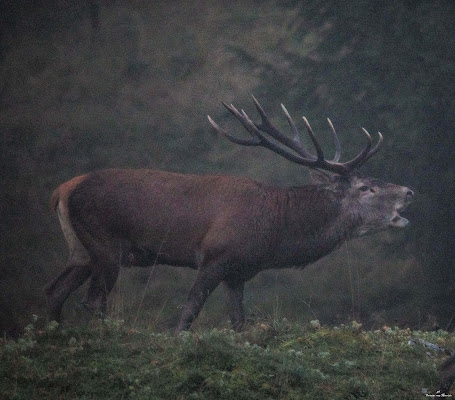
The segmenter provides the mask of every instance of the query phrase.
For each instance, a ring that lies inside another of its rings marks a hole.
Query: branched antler
[[[379,139],[375,146],[372,149],[372,140],[371,136],[366,129],[362,128],[367,138],[367,143],[364,149],[355,157],[349,161],[345,162],[339,162],[341,155],[341,148],[337,133],[330,119],[327,119],[331,130],[335,146],[335,157],[331,160],[326,160],[321,146],[314,134],[312,129],[306,117],[303,117],[308,133],[316,151],[316,155],[314,155],[303,146],[296,124],[283,104],[281,106],[292,131],[293,137],[286,136],[272,124],[261,105],[254,96],[251,97],[262,120],[260,124],[255,124],[243,110],[239,111],[231,104],[229,105],[223,102],[223,104],[240,122],[245,129],[250,133],[251,138],[247,139],[239,138],[231,135],[221,128],[208,115],[208,120],[217,132],[223,135],[234,143],[246,146],[259,146],[267,148],[291,161],[295,163],[313,168],[321,169],[343,175],[348,174],[362,165],[378,151],[383,140],[382,134],[378,131]]]

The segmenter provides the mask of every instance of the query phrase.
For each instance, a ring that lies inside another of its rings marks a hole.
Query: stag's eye
[[[359,188],[359,190],[363,192],[370,191],[371,193],[375,193],[376,191],[375,189],[371,188],[368,186],[364,185]]]

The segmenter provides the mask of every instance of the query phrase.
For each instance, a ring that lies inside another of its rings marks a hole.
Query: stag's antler
[[[302,144],[298,130],[294,121],[283,104],[281,106],[293,133],[293,137],[288,137],[277,129],[270,121],[262,107],[254,96],[252,96],[255,105],[262,120],[261,124],[255,124],[243,110],[239,111],[232,105],[223,104],[241,123],[246,130],[253,136],[249,139],[244,139],[233,136],[228,133],[221,128],[208,116],[209,121],[217,132],[225,136],[234,143],[246,146],[261,146],[267,148],[291,161],[308,167],[321,169],[343,175],[348,174],[365,163],[371,157],[378,151],[383,139],[382,133],[378,132],[379,139],[376,145],[372,149],[372,140],[370,135],[364,127],[362,129],[366,136],[368,141],[365,147],[356,157],[349,161],[343,163],[339,162],[341,155],[341,147],[337,134],[331,121],[327,119],[332,133],[335,146],[335,157],[330,161],[325,159],[323,151],[307,119],[303,117],[307,130],[316,151],[316,156],[309,152]],[[276,142],[280,143],[286,147],[279,146]]]

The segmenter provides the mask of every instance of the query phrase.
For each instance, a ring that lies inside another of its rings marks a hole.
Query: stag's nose
[[[409,201],[413,198],[414,194],[414,192],[410,189],[408,189],[406,195],[407,200]]]

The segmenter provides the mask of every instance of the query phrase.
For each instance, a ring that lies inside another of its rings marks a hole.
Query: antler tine
[[[289,124],[293,132],[293,141],[296,145],[292,148],[304,157],[308,159],[314,160],[317,158],[307,150],[304,147],[301,141],[300,135],[297,128],[295,123],[289,113],[285,106],[282,103],[281,106],[283,110]]]
[[[319,143],[315,136],[311,127],[306,117],[304,116],[303,115],[303,119],[307,128],[307,130],[312,141],[315,147],[317,153],[317,157],[318,161],[322,161],[325,160],[322,148]]]
[[[245,129],[253,136],[254,136],[253,131],[252,133],[249,127],[245,122],[242,115],[236,108],[233,104],[231,104],[229,105],[224,102],[222,102],[222,103],[228,111],[230,111],[233,115],[237,117],[242,124]]]
[[[263,146],[283,156],[293,162],[298,163],[304,162],[304,159],[289,152],[275,144],[262,134],[258,127],[253,122],[249,117],[244,110],[239,111],[234,105],[221,102],[240,122],[245,129],[252,135],[253,139],[243,139],[232,136],[222,129],[209,117],[209,121],[216,130],[234,143],[249,146]],[[260,113],[265,116],[265,120],[269,121],[264,111],[256,100],[258,107],[262,110]],[[272,135],[272,137],[276,137]]]
[[[383,135],[378,130],[378,134],[379,138],[377,143],[374,148],[370,151],[370,153],[369,157],[373,156],[375,154],[379,151],[381,144],[382,146],[383,139]]]
[[[270,122],[264,110],[257,99],[255,97],[252,93],[251,96],[255,105],[256,108],[261,117],[262,121],[263,124],[270,125]]]
[[[333,136],[335,147],[335,154],[333,160],[332,158],[332,162],[337,162],[340,160],[341,156],[341,147],[339,139],[335,129],[330,119],[328,117],[327,120],[331,129]]]
[[[254,124],[257,128],[266,133],[284,145],[290,148],[303,157],[312,160],[317,157],[314,156],[302,146],[295,124],[286,109],[284,108],[285,113],[288,121],[292,128],[294,133],[294,137],[290,138],[285,135],[272,124],[269,119],[264,110],[256,98],[252,95],[251,95],[257,110],[261,117],[262,121],[263,122],[259,125]],[[297,135],[297,141],[295,139]]]
[[[213,128],[220,134],[224,136],[229,140],[234,143],[247,146],[257,146],[261,143],[259,138],[246,139],[238,138],[229,134],[221,128],[219,126],[208,114],[208,119]]]
[[[365,157],[363,161],[357,166],[359,166],[363,164],[370,158],[379,151],[381,145],[382,145],[383,140],[383,136],[379,131],[378,133],[379,139],[375,146],[371,149]]]
[[[281,147],[274,142],[269,139],[260,130],[247,115],[244,110],[241,110],[241,114],[239,118],[243,119],[242,125],[247,125],[247,130],[258,138],[260,146],[267,148],[291,161],[300,164],[310,166],[317,160],[308,160],[290,152],[285,148]]]
[[[301,144],[300,136],[297,128],[295,123],[289,113],[285,106],[281,102],[281,106],[283,111],[292,130],[293,134],[293,139],[296,143]]]
[[[293,148],[290,146],[293,141],[283,134],[272,124],[260,103],[252,93],[251,96],[257,110],[261,117],[261,124],[257,125],[255,124],[258,128],[271,135],[274,139],[278,140],[287,146]]]
[[[364,128],[362,126],[362,130],[365,134],[366,135],[368,140],[366,145],[364,149],[353,159],[344,163],[351,170],[363,164],[366,160],[371,149],[372,144],[372,140],[371,136],[368,131]]]

